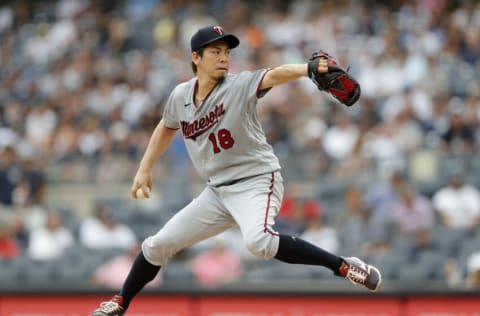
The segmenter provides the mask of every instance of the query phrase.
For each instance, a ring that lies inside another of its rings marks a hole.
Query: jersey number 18
[[[230,149],[234,144],[234,140],[229,130],[225,129],[220,129],[215,136],[215,133],[210,133],[209,137],[208,137],[212,144],[213,148],[213,152],[216,154],[220,152],[221,151],[220,147],[225,150]]]

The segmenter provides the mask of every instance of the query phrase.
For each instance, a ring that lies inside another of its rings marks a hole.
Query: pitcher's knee
[[[153,236],[147,237],[142,243],[142,251],[146,260],[152,264],[161,266],[165,265],[172,256],[180,250],[178,245],[174,241],[168,237],[163,237],[157,234]]]
[[[272,259],[276,254],[278,250],[279,238],[278,236],[267,232],[258,232],[260,233],[253,234],[245,238],[245,243],[247,248],[251,253],[257,257],[265,259]]]

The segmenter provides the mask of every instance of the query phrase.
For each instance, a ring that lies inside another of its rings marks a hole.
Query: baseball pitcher
[[[330,93],[345,105],[350,106],[358,99],[360,92],[358,83],[326,53],[314,53],[309,61],[303,64],[286,64],[274,68],[230,74],[231,50],[239,45],[239,39],[234,35],[226,34],[221,26],[210,26],[199,29],[191,38],[191,65],[196,77],[175,87],[165,105],[163,117],[153,132],[134,179],[131,190],[133,198],[137,198],[137,192],[148,197],[152,189],[152,170],[156,162],[168,148],[177,132],[182,133],[191,161],[206,184],[205,189],[189,204],[179,211],[155,234],[145,239],[121,291],[93,312],[92,316],[118,316],[124,314],[132,300],[148,282],[152,280],[173,255],[183,249],[235,226],[240,228],[245,245],[255,256],[266,259],[275,259],[289,263],[323,266],[331,270],[337,275],[374,291],[380,288],[382,281],[379,270],[355,257],[340,257],[317,247],[297,237],[276,232],[273,228],[275,218],[279,211],[283,195],[283,182],[279,162],[265,136],[257,115],[257,101],[274,87],[308,75],[319,89]]]

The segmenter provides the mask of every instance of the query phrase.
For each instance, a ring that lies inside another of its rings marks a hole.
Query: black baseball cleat
[[[381,287],[382,283],[382,277],[380,271],[375,267],[371,265],[367,264],[360,259],[356,257],[340,257],[343,261],[341,266],[339,270],[339,274],[347,279],[353,283],[353,284],[365,286],[367,288],[372,291],[377,291]]]
[[[101,303],[99,308],[95,310],[92,314],[92,316],[121,316],[125,314],[125,308],[123,307],[124,301],[122,296],[118,295],[114,295],[109,301],[106,301]]]

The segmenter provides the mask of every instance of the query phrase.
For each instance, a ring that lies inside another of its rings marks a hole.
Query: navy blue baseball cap
[[[227,43],[230,49],[234,48],[238,46],[240,42],[238,38],[231,34],[226,34],[221,26],[208,26],[198,30],[191,38],[191,48],[192,52],[197,51],[211,43],[218,40],[225,40]]]

